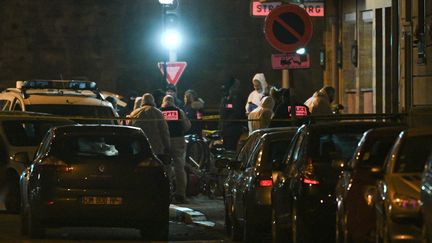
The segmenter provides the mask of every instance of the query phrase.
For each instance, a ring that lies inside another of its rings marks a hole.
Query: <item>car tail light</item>
[[[67,173],[72,172],[74,171],[74,167],[67,164],[67,163],[60,159],[54,156],[49,156],[40,161],[41,162],[37,165],[44,166],[49,166],[54,168],[58,171],[61,172],[65,172]]]
[[[317,185],[321,183],[317,180],[315,180],[307,178],[303,178],[303,183],[311,185]]]
[[[271,179],[263,179],[258,181],[260,182],[258,183],[260,187],[271,187],[273,183],[273,180]]]

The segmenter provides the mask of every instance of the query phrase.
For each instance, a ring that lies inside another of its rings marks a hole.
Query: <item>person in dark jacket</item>
[[[173,97],[175,101],[175,104],[178,108],[183,109],[184,107],[184,105],[181,99],[178,98],[178,93],[177,86],[176,86],[172,84],[168,84],[165,91],[165,95],[169,95]]]
[[[177,203],[184,203],[186,199],[186,187],[187,179],[185,169],[185,160],[186,146],[184,136],[185,132],[189,130],[191,125],[189,120],[186,116],[183,110],[182,110],[175,105],[175,99],[170,95],[166,95],[163,99],[161,110],[164,117],[167,122],[169,130],[170,136],[170,154],[173,160],[174,173],[175,173],[176,190],[174,194],[174,201]]]
[[[191,122],[191,129],[185,133],[190,134],[196,134],[200,136],[201,138],[202,134],[202,126],[203,128],[202,120],[204,104],[204,101],[200,98],[199,98],[197,94],[194,90],[190,89],[185,92],[184,97],[184,109],[183,109],[186,114],[186,115]]]
[[[287,120],[293,118],[301,118],[309,115],[308,107],[301,103],[297,102],[294,94],[294,90],[291,88],[281,88],[279,91],[281,95],[282,99],[282,103],[281,103],[275,108],[275,112],[273,118],[269,127],[299,126],[302,121],[292,120]]]
[[[231,150],[236,150],[240,136],[242,135],[246,122],[239,121],[242,119],[246,119],[245,114],[244,101],[240,97],[238,93],[239,89],[240,83],[238,79],[232,78],[224,84],[223,89],[225,95],[224,96],[221,101],[219,111],[220,116],[219,127],[223,140],[224,145],[226,149]]]

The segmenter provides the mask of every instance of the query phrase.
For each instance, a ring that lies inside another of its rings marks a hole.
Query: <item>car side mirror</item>
[[[235,170],[239,170],[241,166],[241,161],[235,160],[229,160],[228,163],[228,169]]]
[[[20,163],[27,164],[31,163],[30,162],[30,160],[28,156],[27,152],[19,152],[13,155],[13,161]]]

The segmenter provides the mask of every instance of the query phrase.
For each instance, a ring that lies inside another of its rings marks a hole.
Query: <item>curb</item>
[[[170,204],[169,210],[170,220],[181,222],[187,224],[194,224],[203,226],[208,227],[214,227],[215,223],[207,219],[206,215],[199,211],[194,210],[190,208],[184,207],[179,206],[174,204]]]

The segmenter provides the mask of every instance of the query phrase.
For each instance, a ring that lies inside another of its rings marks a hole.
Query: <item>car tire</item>
[[[285,231],[280,228],[280,226],[278,218],[274,209],[272,209],[272,223],[271,221],[272,227],[272,242],[275,243],[280,243],[284,242],[289,241],[290,237],[290,236],[287,231]]]
[[[167,211],[162,214],[164,214],[156,223],[152,222],[148,224],[143,224],[140,229],[139,228],[141,237],[145,240],[158,241],[168,241],[169,233],[169,210],[165,210]]]
[[[231,203],[230,206],[230,215],[231,229],[231,233],[230,238],[234,241],[238,241],[242,240],[241,228],[239,222],[236,220],[235,215],[234,208]]]
[[[7,192],[5,196],[5,202],[4,200],[6,210],[8,213],[12,213],[16,214],[19,213],[20,209],[21,202],[20,201],[20,196],[19,179],[16,175],[12,175],[8,177],[7,184]]]
[[[229,208],[227,204],[225,204],[225,227],[226,233],[228,236],[231,235],[231,223],[229,211]]]
[[[252,242],[256,242],[258,241],[259,233],[259,228],[252,222],[251,217],[253,217],[248,211],[246,208],[244,215],[246,217],[244,218],[243,233],[243,242],[247,242],[245,243]]]
[[[27,210],[26,211],[28,226],[28,233],[31,239],[38,239],[46,237],[45,236],[45,228],[40,219],[35,216],[31,209]]]
[[[28,235],[29,233],[28,213],[23,209],[21,209],[20,219],[21,221],[20,231],[21,235]]]

